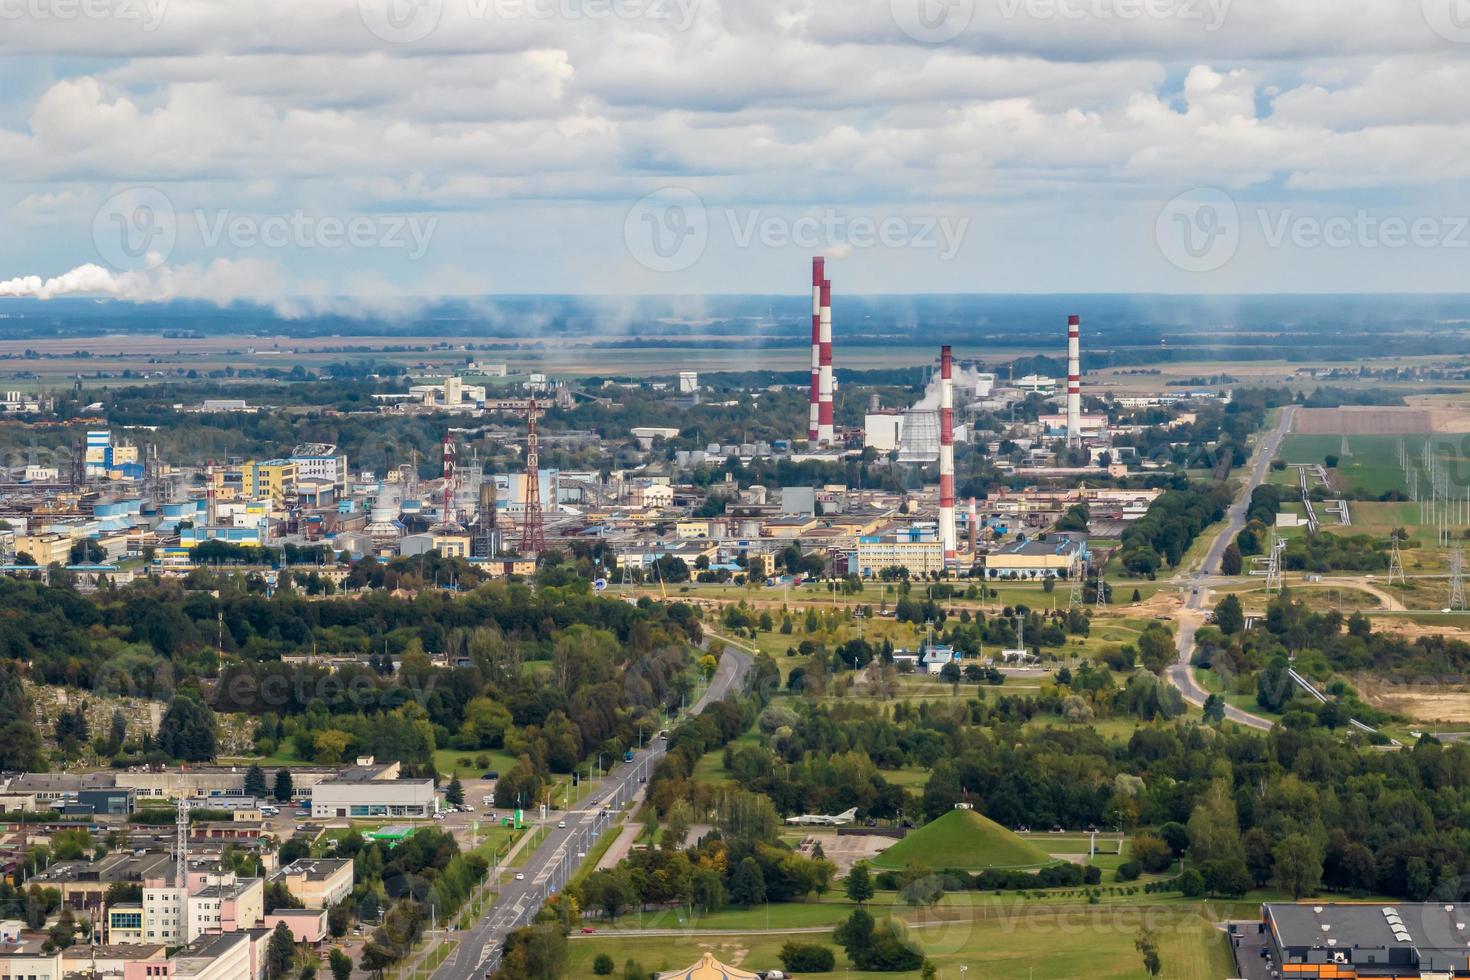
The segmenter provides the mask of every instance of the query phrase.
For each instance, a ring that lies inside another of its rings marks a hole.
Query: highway
[[[498,966],[508,933],[529,924],[545,899],[565,885],[601,833],[615,832],[623,817],[621,808],[636,795],[665,749],[662,740],[652,739],[647,747],[635,753],[631,764],[619,761],[575,810],[549,812],[546,837],[521,866],[502,872],[497,899],[473,928],[459,935],[455,952],[432,975],[431,980],[479,980]],[[728,642],[718,667],[705,693],[689,708],[694,715],[744,683],[754,659]]]
[[[1204,618],[1209,580],[1218,575],[1225,549],[1246,523],[1246,513],[1253,490],[1263,483],[1284,437],[1291,429],[1296,409],[1294,405],[1284,407],[1277,426],[1259,444],[1250,466],[1248,477],[1227,512],[1226,525],[1211,543],[1202,562],[1185,580],[1184,587],[1188,589],[1176,636],[1178,659],[1169,671],[1169,678],[1186,700],[1202,706],[1208,695],[1194,680],[1190,666],[1195,647],[1195,632]],[[1270,720],[1227,705],[1226,719],[1260,730],[1270,730],[1273,724]]]

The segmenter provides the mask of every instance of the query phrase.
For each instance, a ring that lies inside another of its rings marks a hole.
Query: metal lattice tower
[[[175,887],[181,889],[185,888],[187,884],[189,817],[190,804],[188,800],[179,800],[176,819],[176,847],[175,852],[176,862]]]
[[[1407,459],[1404,440],[1401,438],[1398,439],[1396,449],[1398,462],[1401,468],[1407,469]]]
[[[1396,534],[1391,536],[1390,562],[1387,581],[1390,585],[1396,583],[1406,586],[1406,579],[1401,556],[1399,539]]]
[[[1084,586],[1087,572],[1084,565],[1070,580],[1069,586],[1068,609],[1082,605],[1084,601]]]
[[[1460,544],[1455,544],[1452,548],[1450,554],[1450,585],[1449,608],[1456,610],[1466,610],[1466,601],[1464,587],[1463,553]]]
[[[1352,455],[1347,434],[1343,433],[1341,438],[1340,455],[1342,458],[1351,457]]]
[[[1095,604],[1097,608],[1103,608],[1107,605],[1105,584],[1103,570],[1103,564],[1098,565],[1097,574]]]
[[[1268,561],[1266,583],[1265,587],[1268,596],[1273,596],[1279,593],[1282,587],[1282,579],[1281,556],[1287,544],[1284,538],[1274,538],[1272,544],[1271,551]]]
[[[525,509],[520,551],[522,555],[539,554],[545,551],[544,519],[541,506],[539,483],[539,451],[537,431],[537,403],[533,393],[528,406],[527,457],[525,479]]]

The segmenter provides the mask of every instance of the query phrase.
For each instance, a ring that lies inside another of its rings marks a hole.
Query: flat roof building
[[[1336,903],[1313,904],[1269,903],[1262,906],[1267,950],[1282,977],[1360,980],[1367,978],[1417,977],[1470,978],[1470,904],[1434,903],[1388,905]]]
[[[316,784],[311,790],[311,809],[313,818],[430,817],[438,811],[438,799],[432,779],[400,779],[400,763],[377,764],[370,758],[359,760],[359,764]]]

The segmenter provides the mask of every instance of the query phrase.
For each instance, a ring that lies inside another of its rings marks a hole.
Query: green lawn
[[[983,896],[969,895],[970,904],[942,904],[937,911],[903,912],[911,937],[940,970],[940,977],[958,977],[960,965],[969,966],[972,975],[997,980],[1087,977],[1102,980],[1132,980],[1144,974],[1134,943],[1140,927],[1147,926],[1158,935],[1164,977],[1192,980],[1215,980],[1235,974],[1226,936],[1214,928],[1197,904],[1162,906],[1026,907],[987,901]],[[726,963],[752,971],[780,968],[778,953],[784,941],[831,943],[826,933],[754,934],[731,936],[576,937],[570,944],[567,976],[590,976],[593,958],[601,952],[610,955],[620,972],[627,959],[635,959],[647,971],[673,970],[692,964],[707,950]],[[919,973],[874,973],[851,970],[842,950],[835,947],[837,972],[828,975],[856,980],[917,977]]]
[[[1044,850],[973,810],[952,810],[908,835],[872,861],[875,867],[899,869],[911,864],[937,869],[1033,868],[1052,863],[1054,859]]]

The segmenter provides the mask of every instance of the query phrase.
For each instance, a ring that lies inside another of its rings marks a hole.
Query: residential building
[[[308,909],[328,908],[349,895],[354,887],[354,866],[352,861],[347,859],[301,859],[280,870],[273,878],[282,881],[289,892]]]
[[[51,952],[41,952],[41,941],[35,940],[12,946],[0,947],[0,980],[63,980],[64,974],[62,953],[58,950]]]

